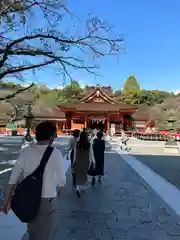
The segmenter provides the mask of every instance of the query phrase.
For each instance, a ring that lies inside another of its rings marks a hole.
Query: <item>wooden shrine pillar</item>
[[[88,119],[87,115],[85,115],[84,122],[84,128],[87,128],[88,126]]]
[[[58,132],[59,125],[59,121],[57,120],[55,124],[56,124],[56,128]]]
[[[134,122],[132,116],[131,117],[129,123],[129,127],[132,129],[134,129]]]
[[[111,118],[107,117],[106,124],[106,135],[109,135],[110,123],[110,119]]]
[[[66,130],[70,130],[72,127],[72,117],[68,117],[70,116],[66,117]]]
[[[71,117],[71,130],[73,127],[73,121]]]
[[[64,126],[65,122],[61,121],[57,121],[56,123],[57,125],[56,124],[57,128],[57,132],[58,136],[61,136],[63,134]]]
[[[124,130],[124,115],[121,115],[121,129]]]
[[[57,119],[56,124],[57,135],[59,136],[59,121]]]

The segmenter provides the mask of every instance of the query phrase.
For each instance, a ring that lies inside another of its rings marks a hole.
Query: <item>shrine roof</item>
[[[111,103],[116,103],[116,101],[113,97],[113,91],[111,87],[110,86],[106,87],[105,86],[101,87],[100,85],[96,85],[96,86],[87,87],[85,91],[85,95],[80,101],[80,102],[85,103],[89,102],[93,99],[97,97],[103,99],[103,101]]]
[[[113,91],[111,86],[103,86],[101,87],[98,85],[94,86],[90,86],[86,87],[85,94],[86,95],[88,95],[93,92],[98,88],[100,88],[102,92],[106,93],[107,95],[113,98]]]
[[[108,111],[106,112],[111,111],[128,110],[134,110],[134,112],[137,108],[137,107],[124,104],[118,103],[113,104],[107,103],[97,103],[93,102],[95,103],[85,103],[67,104],[60,104],[57,106],[61,109],[69,111],[69,110],[72,111],[74,110],[79,111],[104,111],[102,112]]]

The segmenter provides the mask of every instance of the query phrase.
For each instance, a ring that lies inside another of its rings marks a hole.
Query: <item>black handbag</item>
[[[40,207],[41,201],[42,188],[43,180],[43,176],[45,167],[53,151],[53,147],[49,146],[48,146],[45,151],[42,158],[40,163],[36,170],[19,183],[17,185],[11,200],[11,208],[20,221],[26,223],[35,219],[38,213]]]

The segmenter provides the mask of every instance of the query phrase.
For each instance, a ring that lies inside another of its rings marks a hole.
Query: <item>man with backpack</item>
[[[36,128],[36,135],[37,144],[33,144],[21,150],[19,157],[14,167],[13,167],[9,182],[5,195],[2,211],[7,214],[10,208],[11,208],[18,218],[23,222],[27,223],[27,227],[29,236],[29,240],[49,240],[53,231],[54,227],[57,194],[57,186],[61,188],[65,185],[66,181],[63,156],[59,150],[51,146],[56,136],[56,128],[54,124],[48,120],[39,124]],[[22,176],[23,179],[20,183],[19,181]]]

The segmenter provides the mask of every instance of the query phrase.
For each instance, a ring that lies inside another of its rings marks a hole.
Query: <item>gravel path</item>
[[[163,177],[172,184],[176,186],[179,190],[180,188],[180,157],[178,156],[154,156],[136,155],[135,157],[141,162]]]

